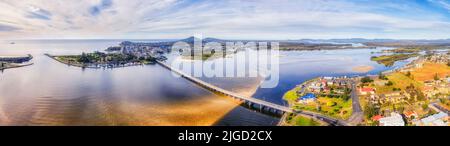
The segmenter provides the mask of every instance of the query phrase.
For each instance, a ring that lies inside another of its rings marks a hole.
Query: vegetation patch
[[[410,58],[412,57],[416,57],[420,55],[417,53],[413,53],[415,54],[398,54],[388,55],[376,56],[372,56],[371,59],[373,61],[375,61],[380,64],[384,64],[386,66],[391,66],[396,62],[401,60],[405,60]]]

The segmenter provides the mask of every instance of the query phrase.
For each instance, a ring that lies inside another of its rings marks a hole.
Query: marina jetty
[[[32,55],[28,54],[29,55],[21,56],[0,56],[0,62],[18,63],[21,63],[29,61],[34,57]]]
[[[29,62],[33,57],[32,55],[28,54],[29,55],[21,56],[0,56],[0,70],[2,70],[6,69],[22,67],[31,65],[34,63],[29,63]]]

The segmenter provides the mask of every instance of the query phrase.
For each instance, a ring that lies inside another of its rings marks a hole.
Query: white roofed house
[[[448,117],[449,116],[445,113],[441,112],[440,113],[429,116],[420,120],[416,121],[415,122],[414,124],[418,126],[449,126]]]
[[[388,117],[380,118],[379,121],[379,125],[382,126],[405,126],[405,123],[402,116],[399,114],[394,112]]]

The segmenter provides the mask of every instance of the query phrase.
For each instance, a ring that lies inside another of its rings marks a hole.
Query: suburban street
[[[351,94],[352,102],[352,107],[353,111],[351,116],[350,117],[347,121],[348,123],[352,125],[356,125],[361,122],[362,122],[364,114],[362,110],[357,92],[356,84],[354,80],[352,80],[348,81],[352,84],[352,90]]]

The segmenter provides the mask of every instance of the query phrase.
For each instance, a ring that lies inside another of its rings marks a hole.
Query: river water
[[[0,55],[21,55],[30,54],[34,56],[32,61],[34,65],[25,67],[5,70],[0,73],[0,125],[276,125],[279,118],[257,112],[253,110],[239,106],[239,102],[232,99],[215,94],[184,79],[173,76],[170,71],[158,65],[151,65],[109,69],[83,69],[62,64],[44,56],[44,52],[55,55],[79,54],[83,52],[101,51],[110,46],[117,45],[121,40],[89,40],[47,41],[16,41],[16,45],[8,42],[0,42]],[[308,51],[282,51],[279,56],[280,62],[280,77],[279,84],[273,88],[262,88],[257,86],[262,82],[260,78],[201,78],[201,79],[218,86],[244,95],[251,96],[279,104],[285,104],[281,98],[286,91],[306,80],[320,76],[358,75],[373,74],[403,65],[410,60],[395,63],[393,67],[386,67],[370,60],[370,56],[379,54],[371,54],[387,48],[378,48],[376,49],[330,50]],[[363,73],[351,70],[355,67],[368,65],[375,68],[371,71]],[[218,58],[226,61],[226,58]]]

